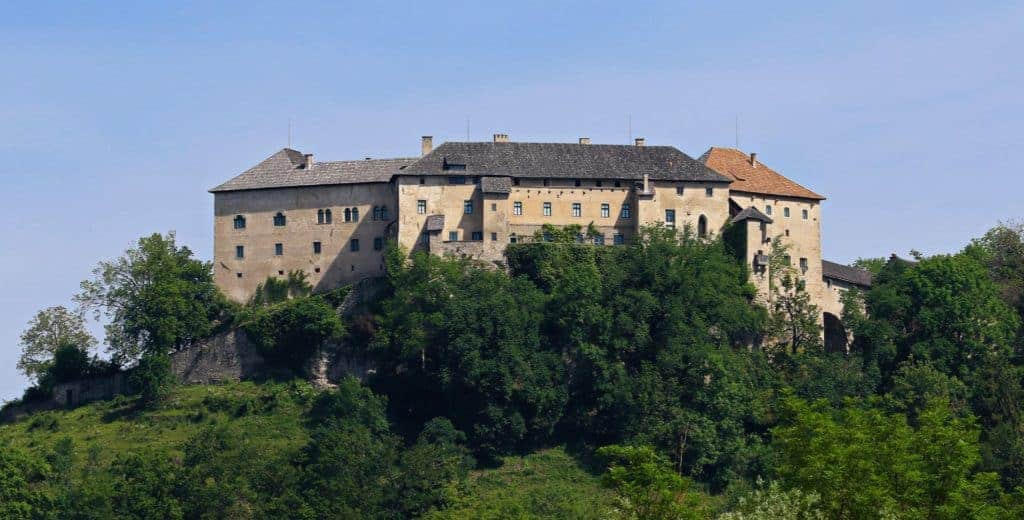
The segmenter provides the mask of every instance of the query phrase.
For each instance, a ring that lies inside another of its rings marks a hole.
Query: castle
[[[642,137],[632,145],[591,144],[587,137],[575,143],[539,143],[511,142],[506,134],[495,134],[492,142],[447,142],[434,149],[431,136],[422,137],[420,158],[317,161],[313,155],[286,148],[210,191],[214,194],[214,265],[216,282],[232,300],[246,301],[264,279],[297,270],[305,272],[318,291],[384,274],[383,253],[386,242],[393,239],[410,251],[460,255],[501,263],[505,245],[532,237],[544,224],[594,226],[594,244],[612,246],[627,242],[641,227],[658,223],[679,229],[689,224],[701,237],[718,233],[728,224],[738,231],[753,281],[763,299],[768,297],[769,254],[773,240],[783,240],[813,302],[821,311],[828,348],[845,348],[846,336],[839,321],[842,293],[852,287],[869,287],[871,280],[868,272],[821,259],[820,227],[824,197],[794,182],[760,162],[756,155],[731,148],[711,148],[696,160],[671,146],[647,146]]]

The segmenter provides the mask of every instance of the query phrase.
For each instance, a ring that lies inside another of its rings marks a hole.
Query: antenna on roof
[[[738,114],[735,118],[735,148],[739,150],[739,121]]]

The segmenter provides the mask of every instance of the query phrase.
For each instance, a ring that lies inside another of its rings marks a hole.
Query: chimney
[[[645,145],[645,138],[641,137],[637,137],[639,138],[635,138],[635,146],[640,147],[646,146]]]
[[[312,169],[315,163],[314,156],[313,154],[304,154],[305,161],[304,166],[305,169]]]
[[[649,188],[649,174],[645,173],[644,175],[643,173],[643,193],[650,193]]]
[[[507,143],[509,142],[509,138],[508,134],[493,134],[493,142],[496,143]]]
[[[583,145],[587,145],[591,144],[590,138],[588,137],[580,137],[579,140],[579,144]]]
[[[421,156],[424,156],[428,154],[432,151],[432,136],[422,136],[421,147]]]
[[[750,160],[751,164],[753,167],[757,167],[757,153],[750,153]]]

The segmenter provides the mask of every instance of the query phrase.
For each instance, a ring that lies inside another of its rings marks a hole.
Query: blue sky
[[[0,400],[17,397],[28,383],[15,371],[19,335],[37,309],[66,304],[99,260],[115,257],[143,233],[172,230],[202,258],[211,258],[213,197],[205,191],[287,145],[289,119],[293,122],[293,146],[326,160],[417,155],[420,135],[435,135],[435,143],[465,139],[467,116],[473,141],[501,132],[523,141],[571,141],[587,135],[596,143],[626,143],[631,117],[633,134],[696,156],[712,145],[733,146],[739,117],[740,146],[779,171],[828,196],[822,215],[824,256],[839,261],[917,249],[926,253],[953,252],[1000,220],[1024,218],[1020,192],[1024,184],[1024,5],[1018,2],[853,2],[847,3],[723,2],[689,5],[679,2],[418,2],[375,6],[373,2],[203,3],[28,2],[0,7],[0,177],[6,207],[0,252]]]

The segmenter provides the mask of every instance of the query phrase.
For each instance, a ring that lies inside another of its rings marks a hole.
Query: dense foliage
[[[144,239],[121,260],[102,267],[83,302],[102,303],[112,321],[114,355],[135,362],[132,380],[139,395],[96,406],[94,424],[81,412],[46,412],[0,430],[0,516],[15,518],[714,518],[729,519],[1021,518],[1024,509],[1024,227],[1000,225],[956,254],[858,262],[875,273],[871,290],[847,292],[843,319],[854,339],[849,352],[824,352],[815,308],[781,244],[773,252],[772,296],[762,307],[744,265],[722,240],[657,227],[645,229],[627,246],[597,247],[582,242],[583,228],[543,229],[532,242],[508,247],[508,271],[469,260],[387,251],[387,289],[370,307],[344,321],[337,310],[347,290],[312,296],[298,276],[266,282],[249,306],[231,308],[209,285],[209,268],[159,234]],[[342,339],[348,354],[373,360],[367,383],[347,379],[335,389],[317,392],[305,384],[264,383],[238,395],[212,386],[201,400],[181,402],[190,391],[168,380],[167,353],[229,321],[244,329],[271,364],[301,375],[324,344]],[[86,339],[60,342],[35,333],[30,358],[40,383],[98,370]]]

